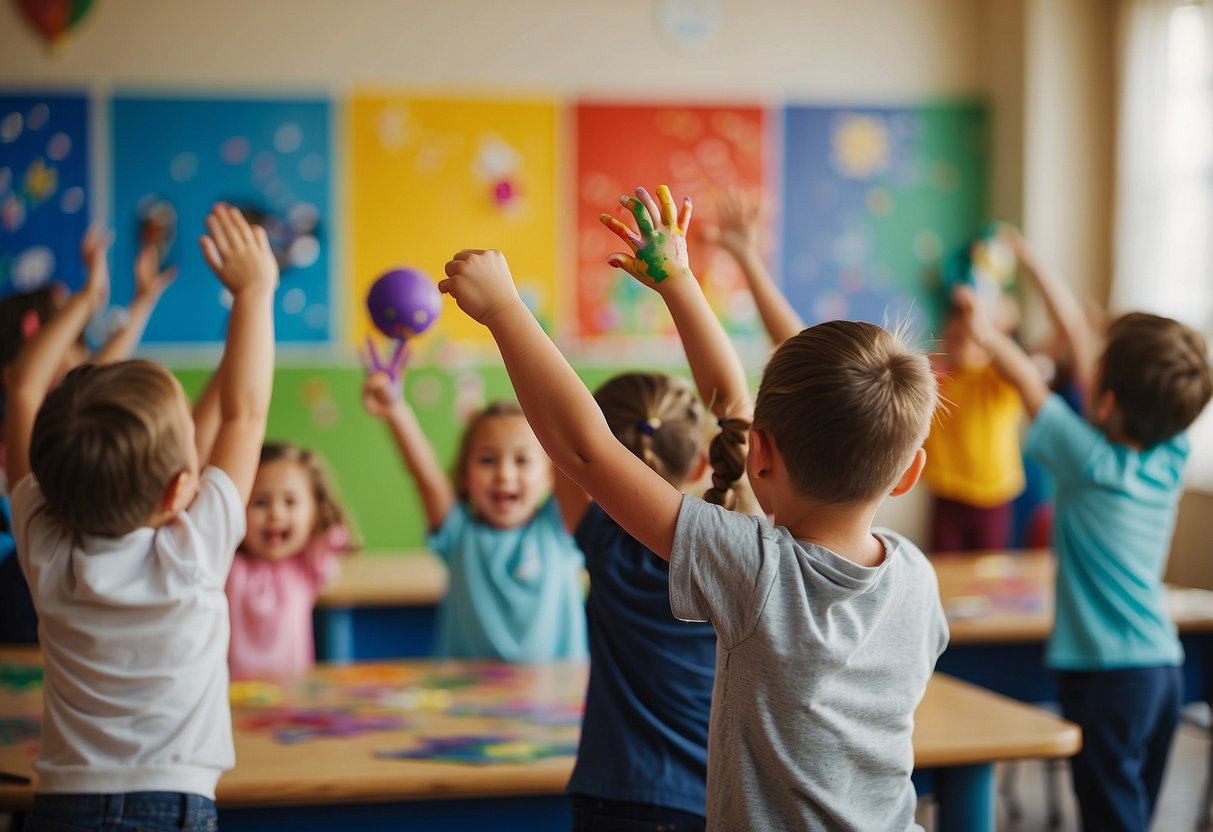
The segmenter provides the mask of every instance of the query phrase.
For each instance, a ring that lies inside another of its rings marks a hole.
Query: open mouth
[[[514,510],[520,501],[520,495],[511,493],[493,493],[491,496],[491,503],[495,512],[503,514]]]
[[[262,536],[263,542],[267,547],[275,547],[280,546],[285,543],[289,535],[287,530],[272,529],[264,531]]]

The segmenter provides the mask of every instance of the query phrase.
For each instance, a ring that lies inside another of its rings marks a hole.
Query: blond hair
[[[667,481],[679,488],[691,474],[703,451],[704,433],[704,410],[688,382],[661,374],[636,372],[615,376],[600,387],[594,395],[613,434],[631,452]],[[708,457],[713,469],[712,485],[704,495],[707,501],[734,508],[738,501],[736,482],[744,472],[744,450],[749,424],[743,420],[728,420],[711,443]]]
[[[85,364],[69,372],[59,387],[49,393],[35,419],[29,452],[30,466],[52,513],[75,533],[112,537],[122,536],[146,523],[161,506],[168,485],[189,465],[191,441],[183,430],[176,405],[185,406],[180,385],[165,368],[148,360],[133,360],[104,365]]]
[[[867,500],[886,493],[898,480],[925,439],[937,404],[937,385],[926,356],[907,347],[901,338],[878,326],[864,322],[832,321],[807,328],[783,344],[774,354],[764,372],[755,407],[754,426],[769,435],[784,460],[794,488],[803,495],[835,505]]]

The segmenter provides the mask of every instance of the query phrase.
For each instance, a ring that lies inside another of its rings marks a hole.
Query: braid
[[[720,420],[721,430],[712,440],[709,446],[709,459],[712,469],[712,485],[703,496],[707,502],[720,505],[727,509],[735,509],[740,499],[738,483],[745,471],[746,447],[751,422],[738,418],[727,417]]]

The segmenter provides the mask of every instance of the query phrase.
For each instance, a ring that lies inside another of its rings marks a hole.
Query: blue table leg
[[[317,660],[339,663],[347,663],[355,660],[354,609],[346,607],[330,607],[318,611],[319,643],[317,647]]]
[[[938,832],[995,832],[995,791],[994,768],[992,763],[934,769],[934,789],[937,805],[936,811]]]

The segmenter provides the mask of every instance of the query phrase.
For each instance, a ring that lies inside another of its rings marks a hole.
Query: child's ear
[[[748,439],[749,445],[746,461],[746,473],[751,480],[756,480],[769,476],[773,468],[774,462],[773,454],[774,450],[774,445],[769,436],[761,429],[751,428]]]
[[[913,459],[896,484],[890,492],[890,496],[900,496],[910,491],[919,479],[925,466],[926,458],[926,451],[921,447],[916,450]]]
[[[699,482],[704,475],[709,465],[709,455],[705,452],[700,454],[697,461],[694,466],[688,479],[688,482]]]
[[[192,501],[196,491],[195,475],[188,470],[182,468],[170,481],[164,491],[161,501],[161,510],[171,515],[186,509]]]
[[[1098,395],[1094,404],[1094,424],[1101,425],[1108,423],[1117,409],[1117,404],[1114,393],[1110,390],[1105,390]]]

